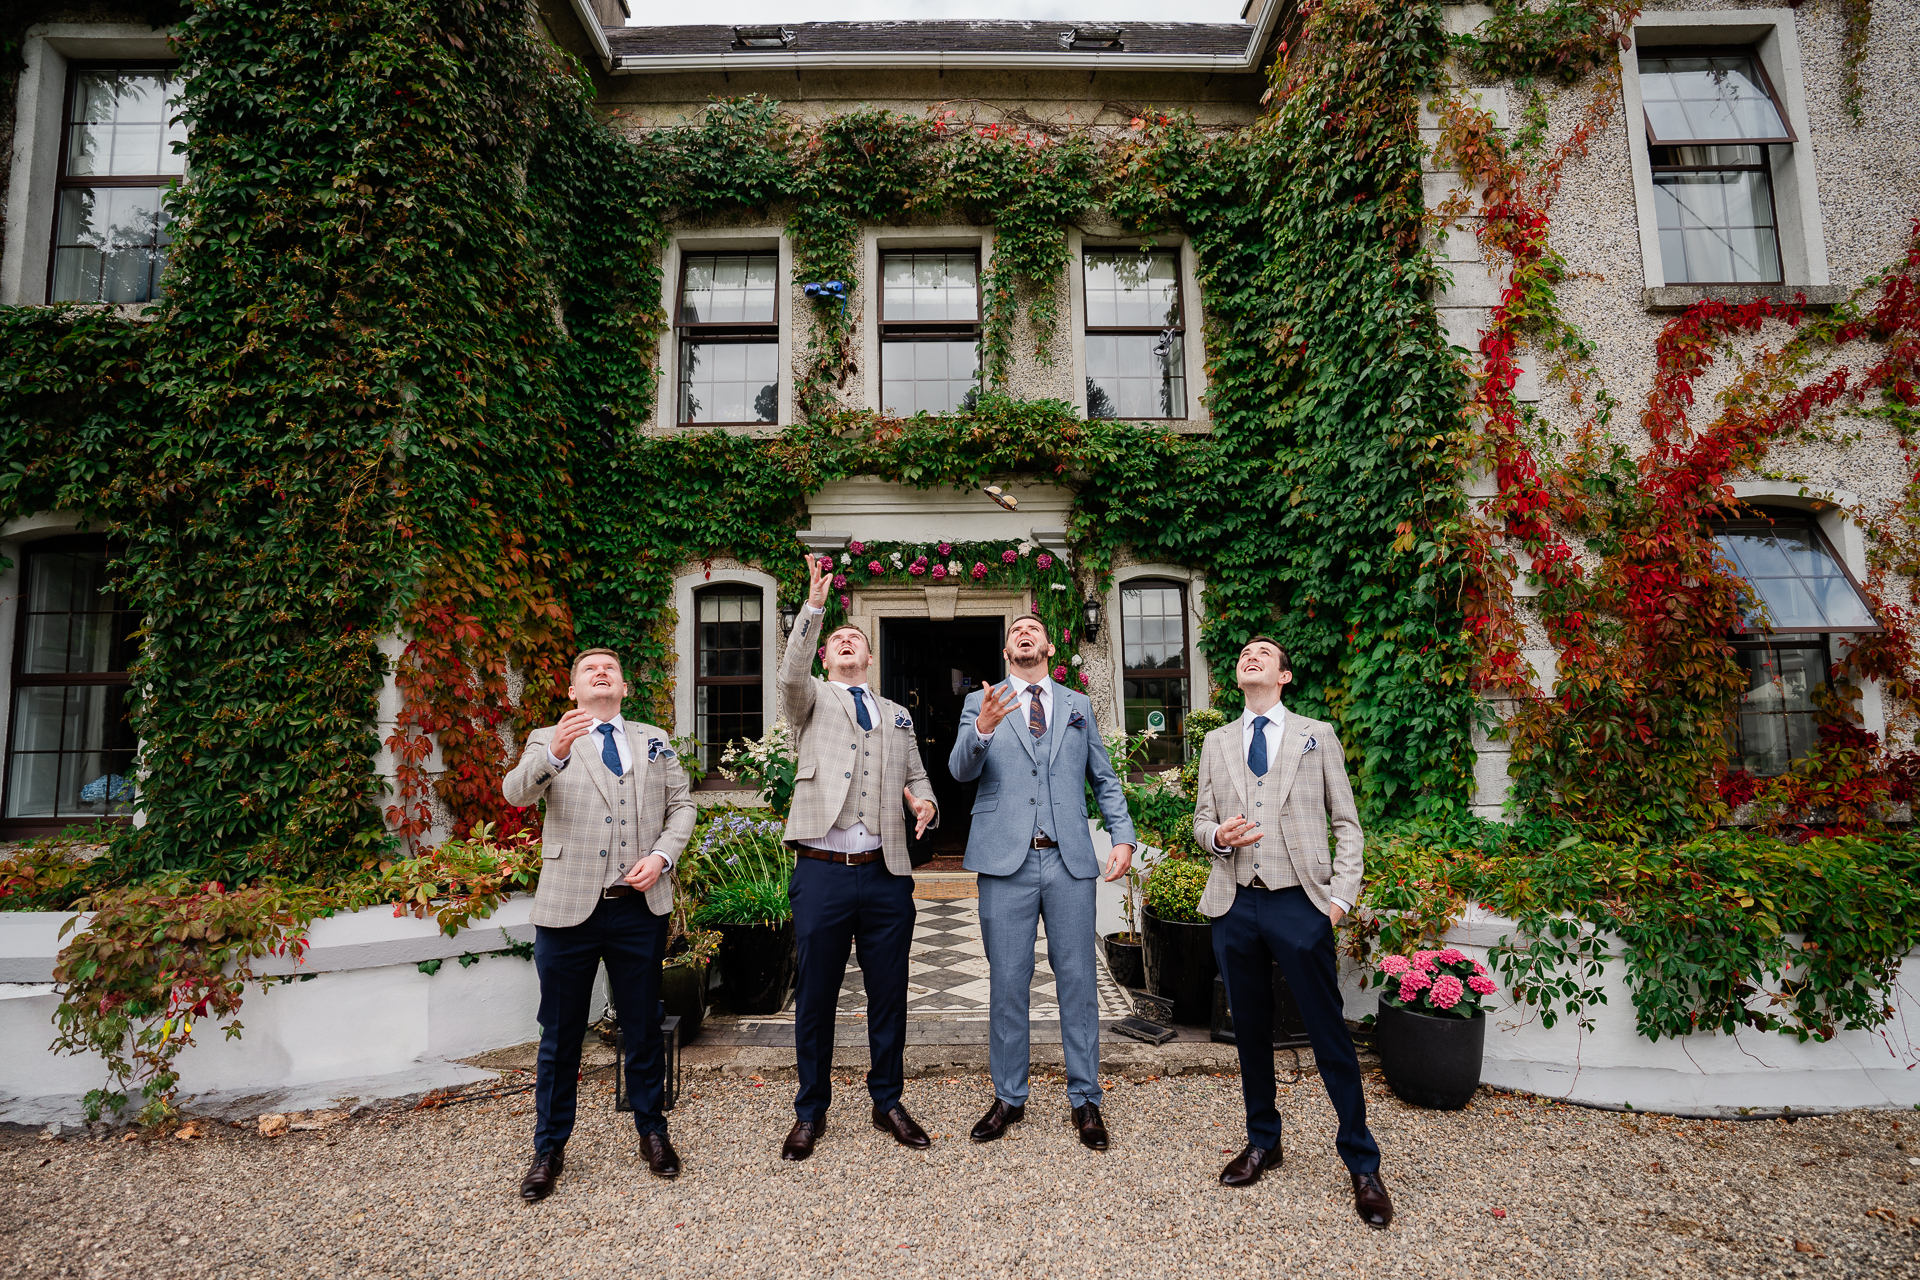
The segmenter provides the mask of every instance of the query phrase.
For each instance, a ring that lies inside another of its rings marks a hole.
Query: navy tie
[[[601,752],[602,758],[609,770],[616,776],[622,776],[624,772],[618,748],[612,736],[614,727],[609,723],[603,723],[597,727],[597,732],[601,734],[603,739]]]
[[[863,690],[859,687],[854,687],[849,690],[855,702],[856,710],[856,717],[860,728],[864,731],[871,731],[873,725],[863,697]]]
[[[1265,732],[1270,720],[1264,716],[1256,716],[1252,723],[1253,731],[1252,740],[1248,754],[1248,765],[1251,773],[1256,777],[1264,777],[1268,769],[1268,753]]]

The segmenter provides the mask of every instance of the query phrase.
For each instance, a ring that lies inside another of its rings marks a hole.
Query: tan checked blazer
[[[1240,881],[1249,877],[1256,847],[1262,860],[1283,854],[1290,860],[1297,881],[1320,910],[1330,914],[1331,897],[1357,904],[1363,881],[1363,837],[1341,747],[1331,725],[1287,711],[1277,753],[1263,779],[1253,778],[1242,749],[1242,723],[1239,717],[1206,736],[1197,781],[1194,833],[1201,850],[1211,853],[1215,829],[1223,820],[1242,814],[1260,827],[1265,836],[1257,845],[1213,856],[1213,865],[1198,909],[1210,918],[1225,914],[1233,904]],[[1331,823],[1334,851],[1328,850]]]
[[[588,736],[575,740],[564,768],[556,770],[547,757],[555,727],[538,728],[530,734],[518,765],[504,779],[503,792],[508,803],[524,807],[544,798],[543,861],[531,922],[544,927],[567,927],[583,923],[595,909],[605,887],[619,881],[619,862],[630,867],[657,849],[677,858],[693,831],[696,813],[688,778],[662,729],[645,723],[622,720],[634,764],[625,778],[616,778],[601,758],[598,739]],[[645,896],[655,915],[668,915],[673,905],[673,875],[662,875]]]
[[[911,875],[903,790],[911,786],[913,796],[933,802],[935,797],[918,750],[915,726],[904,707],[875,694],[868,709],[875,729],[871,740],[880,744],[878,769],[862,758],[861,738],[852,697],[846,689],[810,674],[810,664],[822,638],[818,633],[824,620],[803,605],[787,643],[780,674],[781,702],[792,732],[797,761],[797,782],[784,835],[790,844],[820,840],[833,828],[856,782],[865,780],[879,784],[866,787],[873,802],[866,825],[880,835],[887,869],[895,875]]]

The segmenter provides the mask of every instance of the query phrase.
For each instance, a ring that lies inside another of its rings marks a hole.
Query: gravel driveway
[[[1407,1108],[1369,1080],[1372,1118],[1400,1216],[1391,1232],[1371,1232],[1354,1218],[1347,1182],[1332,1150],[1333,1114],[1312,1078],[1287,1089],[1287,1163],[1252,1190],[1224,1191],[1213,1179],[1243,1138],[1236,1078],[1199,1075],[1114,1083],[1107,1108],[1116,1146],[1103,1156],[1080,1149],[1068,1128],[1062,1081],[1037,1080],[1027,1122],[1009,1139],[980,1148],[963,1136],[991,1097],[984,1076],[909,1080],[906,1101],[937,1139],[929,1152],[910,1154],[867,1127],[861,1086],[842,1083],[827,1134],[812,1162],[783,1166],[777,1149],[791,1118],[791,1080],[701,1079],[671,1118],[687,1173],[673,1185],[646,1176],[626,1117],[615,1118],[605,1084],[589,1080],[565,1175],[553,1199],[528,1207],[515,1194],[532,1127],[527,1094],[421,1111],[388,1110],[274,1138],[209,1122],[198,1140],[0,1136],[0,1274],[10,1277],[591,1276],[811,1276],[1353,1275],[1369,1277],[1727,1275],[1920,1276],[1920,1149],[1920,1114],[1856,1113],[1786,1122],[1704,1122],[1591,1111],[1483,1091],[1469,1110],[1445,1115]]]

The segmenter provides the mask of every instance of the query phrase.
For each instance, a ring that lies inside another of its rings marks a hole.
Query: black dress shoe
[[[824,1122],[817,1123],[797,1120],[784,1142],[780,1158],[789,1161],[804,1161],[813,1154],[815,1144],[824,1127]]]
[[[1219,1181],[1223,1186],[1234,1187],[1250,1186],[1257,1182],[1267,1169],[1279,1166],[1283,1161],[1282,1144],[1277,1141],[1273,1147],[1264,1149],[1250,1143],[1220,1172]]]
[[[989,1110],[970,1132],[970,1138],[976,1142],[986,1142],[1002,1137],[1008,1126],[1024,1120],[1024,1106],[1012,1106],[996,1098]]]
[[[520,1185],[520,1193],[523,1199],[530,1202],[542,1200],[553,1191],[556,1181],[564,1166],[564,1148],[558,1148],[551,1151],[537,1153]]]
[[[1109,1145],[1109,1136],[1097,1104],[1088,1103],[1073,1109],[1072,1120],[1082,1144],[1095,1151],[1105,1151]]]
[[[916,1149],[922,1149],[930,1146],[930,1140],[922,1128],[905,1110],[903,1105],[897,1103],[884,1110],[877,1105],[873,1108],[872,1121],[874,1128],[890,1135],[900,1145]]]
[[[1385,1187],[1377,1173],[1353,1173],[1352,1178],[1357,1215],[1369,1226],[1378,1229],[1384,1229],[1390,1225],[1394,1212],[1391,1200]]]
[[[666,1133],[640,1135],[640,1146],[652,1175],[665,1179],[677,1178],[681,1171],[680,1160]]]

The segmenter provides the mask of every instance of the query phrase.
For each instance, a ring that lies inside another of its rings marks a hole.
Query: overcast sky
[[[1238,22],[1243,0],[973,0],[722,0],[695,11],[683,3],[667,3],[662,0],[630,0],[632,15],[628,25],[670,25],[690,21],[725,24],[819,21],[949,18],[989,18],[1118,22],[1156,21]]]

